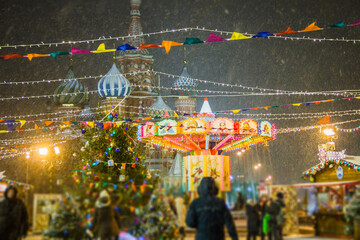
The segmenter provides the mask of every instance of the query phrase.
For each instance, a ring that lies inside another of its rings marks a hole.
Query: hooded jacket
[[[106,239],[111,239],[118,236],[120,232],[120,219],[118,214],[112,206],[111,203],[111,199],[109,193],[104,189],[100,194],[96,202],[96,207],[91,229],[95,231],[98,238],[102,240]]]
[[[3,239],[13,240],[21,238],[22,236],[26,236],[28,228],[28,216],[26,207],[22,200],[16,198],[18,192],[15,187],[10,185],[6,189],[4,194],[5,198],[0,204],[0,236],[5,238]],[[10,189],[13,189],[15,194],[13,198],[8,198],[8,193]]]
[[[199,185],[198,190],[199,198],[194,200],[191,204],[187,213],[186,220],[186,224],[190,227],[197,229],[196,234],[196,240],[225,240],[224,225],[226,225],[230,236],[231,236],[232,240],[238,239],[236,229],[231,215],[223,199],[216,197],[218,190],[215,183],[214,179],[210,177],[204,177]]]

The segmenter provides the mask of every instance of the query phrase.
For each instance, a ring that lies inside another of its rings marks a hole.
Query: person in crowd
[[[265,219],[266,214],[266,210],[265,212],[267,202],[269,201],[267,195],[262,195],[257,205],[258,205],[258,209],[260,213],[260,232],[261,240],[265,240],[266,235],[268,238],[268,240],[272,240],[272,236],[270,231],[269,230],[270,218],[269,214]],[[267,226],[264,226],[264,222],[265,224]],[[264,231],[265,230],[267,231]]]
[[[92,221],[91,228],[86,232],[89,236],[93,237],[93,232],[96,232],[97,239],[104,240],[117,240],[120,232],[120,216],[116,211],[111,204],[111,199],[109,194],[106,190],[102,190],[95,204],[95,212],[94,217]]]
[[[247,224],[247,240],[251,240],[251,238],[254,240],[256,240],[256,238],[259,232],[259,216],[258,207],[254,202],[252,199],[248,199],[247,202],[246,206]]]
[[[279,240],[283,240],[283,233],[282,235],[283,226],[285,225],[286,219],[285,214],[286,216],[285,207],[284,198],[284,194],[280,192],[278,193],[277,194],[277,199],[275,202],[278,208],[278,213],[276,217],[276,233],[279,239]]]
[[[21,199],[17,198],[18,191],[15,187],[10,185],[6,189],[4,194],[5,198],[4,200],[0,202],[0,239],[13,240],[18,240],[26,237],[28,229],[28,215],[26,207],[24,203]]]
[[[196,228],[196,240],[225,240],[224,225],[226,225],[230,236],[232,240],[237,240],[238,238],[235,225],[232,217],[223,199],[216,197],[218,189],[213,178],[209,177],[204,177],[201,181],[198,190],[199,198],[195,199],[190,205],[186,218],[186,224],[192,228]]]
[[[186,212],[186,206],[185,206],[183,197],[181,195],[177,195],[174,201],[177,214],[177,225],[178,225],[181,238],[182,239],[186,238],[185,237],[185,228],[186,222],[185,224]]]
[[[275,201],[269,201],[267,202],[265,211],[270,215],[270,226],[273,238],[275,239],[273,240],[281,240],[281,236],[279,234],[280,225],[282,230],[282,228],[281,224],[278,220],[279,218],[279,214],[281,214],[282,210],[279,204],[280,204],[278,200],[279,200],[279,195],[280,197],[282,196],[283,198],[282,192],[280,195],[278,192],[277,200]]]
[[[237,199],[235,205],[234,210],[242,210],[244,206],[244,200],[241,192],[238,192],[237,195]]]

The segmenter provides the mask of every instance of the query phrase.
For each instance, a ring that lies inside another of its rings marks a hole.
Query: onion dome
[[[161,97],[162,96],[158,96],[156,100],[153,105],[148,108],[146,112],[146,113],[152,117],[162,117],[164,116],[166,112],[170,115],[168,116],[173,116],[173,112],[171,108],[165,103]]]
[[[99,80],[97,87],[97,91],[100,98],[111,97],[124,97],[129,95],[131,91],[131,85],[127,78],[124,77],[119,71],[114,63],[111,68],[106,75]]]
[[[90,108],[89,105],[86,104],[83,110],[77,115],[76,120],[79,121],[92,121],[96,119],[96,115],[94,113]]]
[[[174,84],[174,88],[172,89],[172,93],[179,96],[195,96],[196,94],[197,87],[197,83],[191,79],[191,77],[187,71],[187,67],[185,65],[180,76],[175,82]]]
[[[85,88],[75,77],[73,72],[72,67],[70,67],[66,77],[66,79],[70,79],[70,80],[65,81],[56,88],[54,94],[54,102],[57,104],[68,104],[81,105],[87,102],[88,98],[87,97],[87,93]]]

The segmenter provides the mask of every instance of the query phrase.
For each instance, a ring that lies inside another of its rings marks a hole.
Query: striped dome
[[[72,67],[70,67],[66,77],[66,79],[72,79],[70,80],[65,81],[56,88],[54,94],[54,102],[57,104],[68,104],[81,105],[87,102],[87,95],[85,87],[76,79],[73,72]]]
[[[168,112],[169,116],[173,116],[174,115],[172,109],[165,103],[161,97],[162,96],[158,96],[157,99],[152,106],[149,107],[146,111],[146,113],[152,117],[163,117],[166,111]]]
[[[187,69],[185,65],[179,78],[175,81],[174,86],[173,90],[172,88],[172,93],[179,96],[194,96],[196,95],[197,83],[191,79],[190,80],[191,77],[187,71]]]
[[[97,87],[97,91],[100,98],[111,97],[124,97],[129,95],[131,91],[131,85],[129,81],[121,74],[114,63],[108,73],[103,77],[99,80]]]

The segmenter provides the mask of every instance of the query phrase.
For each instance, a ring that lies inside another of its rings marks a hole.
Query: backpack
[[[278,214],[276,216],[276,222],[278,226],[284,226],[286,222],[286,216],[285,207],[282,207],[278,202],[277,204],[280,210]]]

